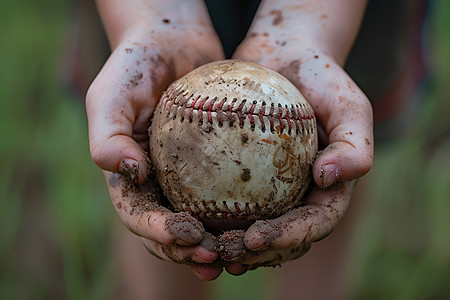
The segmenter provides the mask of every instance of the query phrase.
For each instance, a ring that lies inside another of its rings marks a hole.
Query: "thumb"
[[[149,160],[147,154],[143,149],[133,138],[133,129],[136,117],[136,113],[131,101],[126,94],[122,91],[117,92],[112,89],[106,88],[102,83],[102,78],[99,78],[94,81],[89,90],[86,97],[86,109],[88,118],[89,130],[89,143],[91,156],[95,164],[104,170],[122,174],[129,177],[136,183],[141,183],[146,180],[149,167]]]
[[[323,188],[330,186],[336,182],[351,180],[361,177],[369,171],[372,165],[373,155],[373,122],[371,104],[364,94],[343,70],[339,70],[331,77],[323,75],[323,82],[328,82],[327,86],[339,86],[339,91],[330,93],[329,90],[313,100],[319,122],[327,134],[328,146],[320,152],[313,166],[313,174],[316,184]]]
[[[296,85],[305,96],[314,109],[318,122],[326,136],[327,147],[317,155],[313,168],[313,174],[316,184],[324,189],[338,182],[359,178],[370,170],[373,158],[373,123],[372,108],[368,99],[343,69],[331,58],[323,54],[319,55],[312,51],[304,56],[301,61],[292,61],[288,66],[280,71]]]

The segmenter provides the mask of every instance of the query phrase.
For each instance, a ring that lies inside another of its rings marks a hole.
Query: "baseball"
[[[236,60],[226,60],[207,64],[196,69],[171,84],[164,93],[156,108],[150,130],[150,155],[157,179],[163,191],[175,210],[188,212],[200,220],[208,227],[223,229],[236,229],[245,228],[258,219],[268,219],[277,217],[300,204],[312,178],[311,171],[318,147],[316,120],[313,109],[294,85],[282,75],[254,63]]]

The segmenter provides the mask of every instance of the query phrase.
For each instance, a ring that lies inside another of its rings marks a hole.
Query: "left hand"
[[[371,167],[373,158],[373,122],[371,104],[364,94],[342,68],[342,59],[334,58],[331,51],[317,44],[306,42],[297,38],[298,32],[291,36],[285,27],[280,35],[276,27],[268,28],[262,32],[258,31],[261,27],[256,26],[247,36],[236,52],[234,58],[252,61],[279,72],[289,79],[302,93],[314,109],[318,122],[320,143],[322,148],[313,166],[315,186],[307,197],[305,205],[290,211],[277,219],[255,222],[242,236],[243,241],[235,241],[244,248],[239,251],[222,251],[233,254],[225,256],[229,263],[227,269],[230,274],[244,274],[247,268],[252,269],[261,266],[273,266],[299,257],[306,253],[313,242],[323,239],[331,232],[345,212],[348,205],[357,179],[367,173]]]

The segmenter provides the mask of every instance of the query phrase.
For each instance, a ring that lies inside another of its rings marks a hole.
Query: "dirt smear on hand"
[[[214,252],[218,250],[219,246],[219,242],[216,237],[212,234],[208,232],[205,232],[202,240],[199,245],[211,252]]]
[[[292,61],[286,66],[279,71],[279,72],[295,84],[300,83],[300,77],[299,72],[300,74],[301,61],[297,59]]]
[[[145,212],[159,210],[159,204],[161,201],[161,192],[159,188],[148,180],[146,183],[140,184],[135,184],[131,178],[125,178],[124,176],[117,174],[119,175],[111,177],[109,181],[110,185],[121,189],[121,197],[122,201],[116,204],[118,209],[127,209],[130,215],[136,214],[141,215]]]
[[[263,239],[259,242],[260,244],[258,248],[264,247],[265,246],[269,246],[275,239],[279,238],[282,234],[284,225],[270,220],[258,220],[252,225],[252,229],[254,230],[258,237],[262,238]]]
[[[219,244],[219,248],[218,248],[220,256],[223,260],[227,261],[231,261],[235,260],[243,255],[247,252],[245,247],[244,240],[245,231],[241,230],[232,230],[226,232],[219,236],[218,240]]]
[[[175,236],[178,243],[190,245],[199,243],[203,238],[205,231],[200,221],[196,219],[187,212],[182,212],[171,215],[167,218],[166,223],[166,227],[170,233]]]
[[[282,23],[284,19],[281,10],[272,10],[270,13],[271,16],[273,16],[272,23],[272,25],[277,26],[278,26]]]

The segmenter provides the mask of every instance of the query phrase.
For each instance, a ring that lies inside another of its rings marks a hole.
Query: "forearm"
[[[264,33],[269,28],[280,39],[286,36],[291,39],[297,39],[304,43],[306,47],[318,47],[322,51],[330,55],[342,66],[352,46],[360,25],[364,12],[366,6],[367,0],[299,0],[295,1],[285,0],[266,0],[263,1],[251,28],[250,32]]]
[[[208,17],[206,8],[202,0],[182,1],[184,0],[96,0],[97,6],[109,40],[113,49],[125,38],[131,35],[144,35],[157,34],[166,31],[170,28],[186,26],[200,26],[209,25],[210,21]]]

